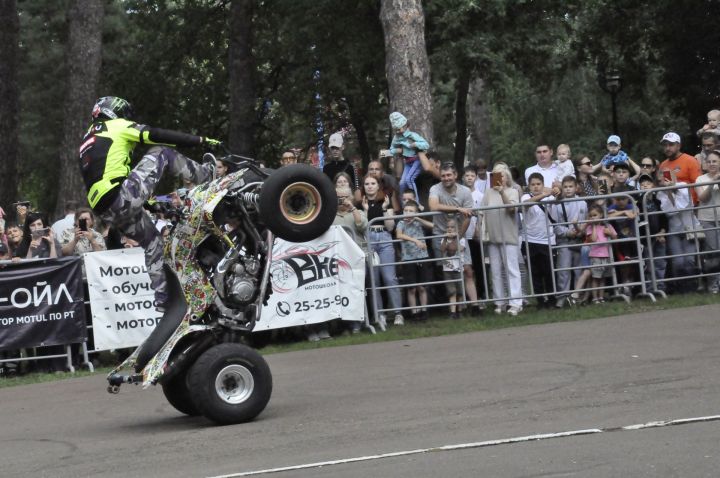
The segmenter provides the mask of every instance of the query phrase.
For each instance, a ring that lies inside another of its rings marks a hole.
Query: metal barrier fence
[[[61,369],[74,371],[73,348],[86,339],[81,266],[80,258],[66,257],[57,259],[39,258],[25,259],[21,261],[5,260],[0,262],[0,283],[2,290],[0,317],[0,366],[4,375],[20,371],[26,362],[53,361],[50,369]]]
[[[720,226],[720,204],[693,205],[692,200],[692,190],[699,185],[682,184],[670,187],[656,188],[652,190],[653,195],[644,195],[641,202],[644,213],[643,222],[649,225],[653,219],[663,214],[668,214],[668,230],[663,233],[647,234],[645,245],[649,264],[651,292],[664,296],[668,284],[683,282],[679,289],[686,291],[694,287],[698,279],[708,279],[708,289],[717,290],[717,283],[720,267],[718,258]],[[669,211],[650,210],[649,203],[655,200],[663,201],[671,206]],[[702,184],[703,187],[720,188],[720,182]],[[669,278],[665,273],[669,261],[674,274]],[[701,284],[697,284],[697,289],[704,290]],[[686,201],[688,206],[682,207]]]
[[[389,308],[377,307],[381,300],[381,292],[385,290],[389,294],[400,289],[411,289],[419,286],[424,287],[436,285],[444,285],[452,283],[459,283],[461,292],[459,296],[464,297],[466,292],[462,274],[458,280],[447,279],[433,280],[429,282],[413,282],[409,284],[398,284],[395,270],[398,265],[411,263],[420,264],[436,264],[445,259],[462,260],[458,253],[448,258],[438,257],[431,257],[409,261],[398,261],[397,259],[383,262],[379,252],[383,249],[392,251],[395,258],[395,245],[403,241],[393,238],[389,231],[385,230],[384,225],[380,224],[386,220],[401,220],[407,216],[398,215],[376,218],[369,221],[366,236],[366,242],[369,253],[368,270],[369,270],[371,295],[373,299],[373,310],[375,322],[379,323],[379,317],[386,312],[400,312],[418,307],[402,306],[396,306]],[[411,217],[418,218],[432,217],[444,214],[436,212],[424,212],[411,215]],[[444,235],[431,235],[422,236],[422,241],[442,239]],[[384,281],[395,283],[378,285],[378,277],[385,271]],[[436,303],[423,306],[429,308],[446,306],[450,303]],[[455,303],[461,305],[469,303],[467,300]]]
[[[433,212],[381,217],[369,221],[366,239],[369,251],[385,250],[386,254],[369,261],[371,296],[377,297],[383,292],[388,295],[411,288],[439,286],[454,282],[459,284],[458,301],[438,300],[424,306],[402,303],[397,307],[397,298],[387,306],[372,307],[376,323],[379,316],[422,308],[483,305],[490,303],[505,304],[511,301],[527,304],[531,300],[555,299],[554,306],[573,305],[597,291],[608,291],[610,299],[618,299],[630,302],[632,297],[646,297],[655,302],[656,296],[665,297],[666,286],[673,283],[679,292],[689,291],[693,280],[709,279],[708,287],[716,292],[720,273],[720,204],[695,205],[689,200],[686,204],[676,198],[691,197],[689,191],[699,185],[679,185],[588,197],[542,201],[547,236],[562,228],[580,226],[584,232],[588,224],[608,224],[621,231],[618,237],[604,242],[589,242],[585,232],[576,240],[547,241],[540,246],[547,251],[550,273],[545,275],[552,284],[547,290],[535,290],[533,278],[539,273],[533,270],[532,252],[538,250],[529,239],[523,218],[527,210],[537,204],[522,203],[472,209],[476,218],[491,210],[515,209],[519,241],[518,246],[526,253],[517,260],[525,264],[530,279],[527,284],[522,284],[521,293],[512,294],[508,267],[508,249],[501,249],[504,276],[488,277],[486,259],[490,243],[480,241],[480,261],[472,264],[475,275],[479,275],[484,289],[475,300],[467,300],[463,274],[456,280],[443,279],[437,273],[431,281],[409,281],[407,277],[400,283],[392,278],[398,266],[415,263],[437,264],[444,260],[463,261],[459,254],[441,258],[436,252],[425,259],[405,261],[395,254],[389,261],[388,246],[393,248],[402,241],[384,229],[383,221],[392,220],[397,223],[405,218],[430,218],[447,213]],[[603,203],[603,217],[597,220],[563,217],[561,213],[570,203]],[[604,265],[591,265],[584,260],[591,246],[610,246],[610,260]],[[633,217],[607,215],[607,205],[622,198],[634,205],[630,209]],[[601,284],[593,287],[577,281],[601,267],[607,269],[608,276]],[[489,284],[502,280],[503,294],[491,296]],[[559,286],[558,278],[568,273],[577,287]],[[663,216],[668,217],[668,230],[653,230],[653,226]],[[702,210],[711,211],[712,221],[698,221],[697,216]],[[445,235],[424,234],[419,240],[436,242]],[[720,181],[706,184],[714,188],[720,188]],[[667,262],[673,274],[665,274]],[[381,286],[378,279],[381,275],[384,280]]]
[[[67,371],[73,373],[75,369],[73,358],[73,346],[78,346],[78,353],[82,356],[82,360],[79,365],[86,367],[88,371],[94,372],[94,365],[89,358],[89,354],[98,351],[89,351],[87,347],[87,342],[80,342],[49,347],[64,347],[65,352],[61,354],[51,353],[44,355],[38,355],[37,352],[42,351],[43,347],[28,348],[12,351],[6,351],[2,352],[3,356],[18,354],[14,357],[4,358],[0,359],[0,367],[6,368],[6,364],[18,364],[22,362],[26,362],[52,359],[57,358],[64,358]],[[86,325],[89,334],[92,332],[92,323]],[[89,301],[86,297],[84,305],[89,308]]]
[[[70,373],[75,371],[72,360],[72,345],[68,344],[57,347],[64,347],[66,353],[58,354],[50,353],[46,355],[30,355],[30,349],[23,349],[16,351],[19,355],[17,357],[5,358],[0,360],[0,366],[6,369],[6,364],[17,364],[24,362],[43,360],[47,360],[57,358],[65,358],[65,366]],[[39,347],[34,350],[42,350],[43,347]],[[3,375],[7,375],[6,371]]]
[[[426,234],[418,239],[432,244],[430,257],[407,261],[399,260],[395,248],[401,241],[385,230],[382,222],[386,220],[400,221],[406,218],[432,218],[446,213],[430,212],[382,217],[369,221],[366,240],[368,250],[369,294],[377,305],[383,292],[389,296],[391,307],[372,307],[376,324],[380,314],[455,306],[484,306],[489,303],[506,304],[513,302],[525,305],[530,300],[542,301],[546,298],[555,299],[555,305],[575,304],[586,295],[598,291],[609,291],[611,299],[630,301],[633,295],[655,300],[657,296],[664,297],[668,286],[682,292],[703,289],[695,283],[704,279],[708,281],[707,288],[716,293],[720,284],[720,203],[693,204],[691,191],[699,185],[680,185],[589,197],[542,201],[545,233],[549,237],[563,228],[587,226],[595,223],[616,225],[626,221],[622,236],[602,242],[588,242],[585,232],[576,240],[547,241],[538,248],[531,245],[523,218],[528,209],[538,205],[523,203],[473,209],[473,215],[479,218],[488,211],[513,209],[518,230],[519,243],[506,245],[525,251],[524,255],[508,256],[509,247],[501,247],[498,256],[490,251],[492,243],[478,241],[479,260],[470,261],[474,275],[479,277],[483,286],[476,300],[468,300],[466,283],[472,280],[462,271],[468,255],[457,252],[443,258],[437,245],[446,234]],[[563,212],[573,203],[606,203],[623,198],[633,203],[634,218],[626,219],[604,215],[596,220],[567,217]],[[549,263],[550,290],[535,291],[535,280],[520,284],[520,293],[513,293],[509,264],[517,260],[518,270],[524,265],[530,279],[545,271],[533,271],[533,252],[546,249]],[[459,274],[452,277],[437,276],[428,282],[404,277],[402,285],[397,282],[396,266],[407,264],[432,264],[436,269],[440,262],[449,260],[461,265]],[[445,286],[454,283],[458,298],[455,302],[437,300],[427,304],[405,305],[401,291],[418,287]],[[66,353],[30,356],[26,353],[15,357],[0,359],[0,366],[13,362],[65,358],[68,371],[74,371],[72,345],[63,345]],[[589,248],[596,245],[612,247],[614,253],[604,266],[592,265],[582,260]],[[581,279],[601,267],[608,269],[608,277],[602,285],[586,287]],[[82,365],[93,371],[93,365],[88,356],[87,342],[78,345]],[[488,274],[486,263],[500,260],[503,274]],[[664,216],[667,220],[667,229],[658,229],[657,224]],[[720,190],[720,180],[702,185]],[[375,333],[366,309],[365,326]],[[456,236],[458,243],[462,237],[459,230]],[[355,231],[346,229],[354,239]],[[568,287],[568,283],[575,282],[575,287]],[[380,275],[385,281],[379,286]]]

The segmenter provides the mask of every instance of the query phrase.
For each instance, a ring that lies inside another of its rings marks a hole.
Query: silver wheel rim
[[[215,384],[215,389],[216,393],[220,399],[229,404],[234,405],[244,402],[252,395],[254,388],[254,379],[250,370],[243,365],[233,364],[225,367],[216,375]]]
[[[320,213],[321,198],[318,189],[308,183],[303,182],[299,182],[288,185],[282,192],[280,198],[280,209],[281,213],[285,219],[295,224],[307,224],[313,221]]]

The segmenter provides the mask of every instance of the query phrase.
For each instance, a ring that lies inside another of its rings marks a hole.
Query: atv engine
[[[226,299],[229,301],[239,305],[247,304],[253,300],[258,283],[257,275],[260,270],[260,262],[254,257],[246,256],[240,258],[232,267],[232,273],[226,276]]]

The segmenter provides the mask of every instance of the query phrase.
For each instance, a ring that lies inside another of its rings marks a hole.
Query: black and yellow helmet
[[[127,119],[131,119],[133,115],[133,110],[132,106],[128,101],[118,97],[110,96],[99,98],[92,109],[92,117],[94,120],[101,119],[115,119],[120,118]]]

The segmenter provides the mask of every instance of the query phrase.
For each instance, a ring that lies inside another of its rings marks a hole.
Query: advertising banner
[[[101,251],[84,254],[86,272],[92,316],[95,350],[104,350],[138,346],[144,341],[160,320],[154,306],[154,294],[146,268],[143,248],[127,248],[117,250]]]
[[[30,260],[13,263],[9,262],[3,263],[0,272],[0,350],[15,349],[85,342],[87,337],[82,282],[81,260],[76,257],[58,259]]]
[[[340,226],[333,226],[324,234],[313,241],[301,244],[289,242],[279,239],[275,241],[271,266],[271,283],[272,291],[267,305],[262,308],[261,316],[253,331],[258,331],[318,323],[336,319],[352,321],[364,321],[365,253]]]
[[[313,241],[305,243],[293,243],[276,239],[273,249],[273,260],[271,266],[271,293],[267,306],[263,306],[255,331],[274,329],[324,322],[338,318],[350,321],[364,321],[365,256],[363,251],[341,227],[333,226],[324,234]],[[154,296],[146,270],[143,251],[139,248],[88,253],[84,255],[92,315],[95,349],[102,350],[137,346],[148,336],[159,321],[153,305]]]

